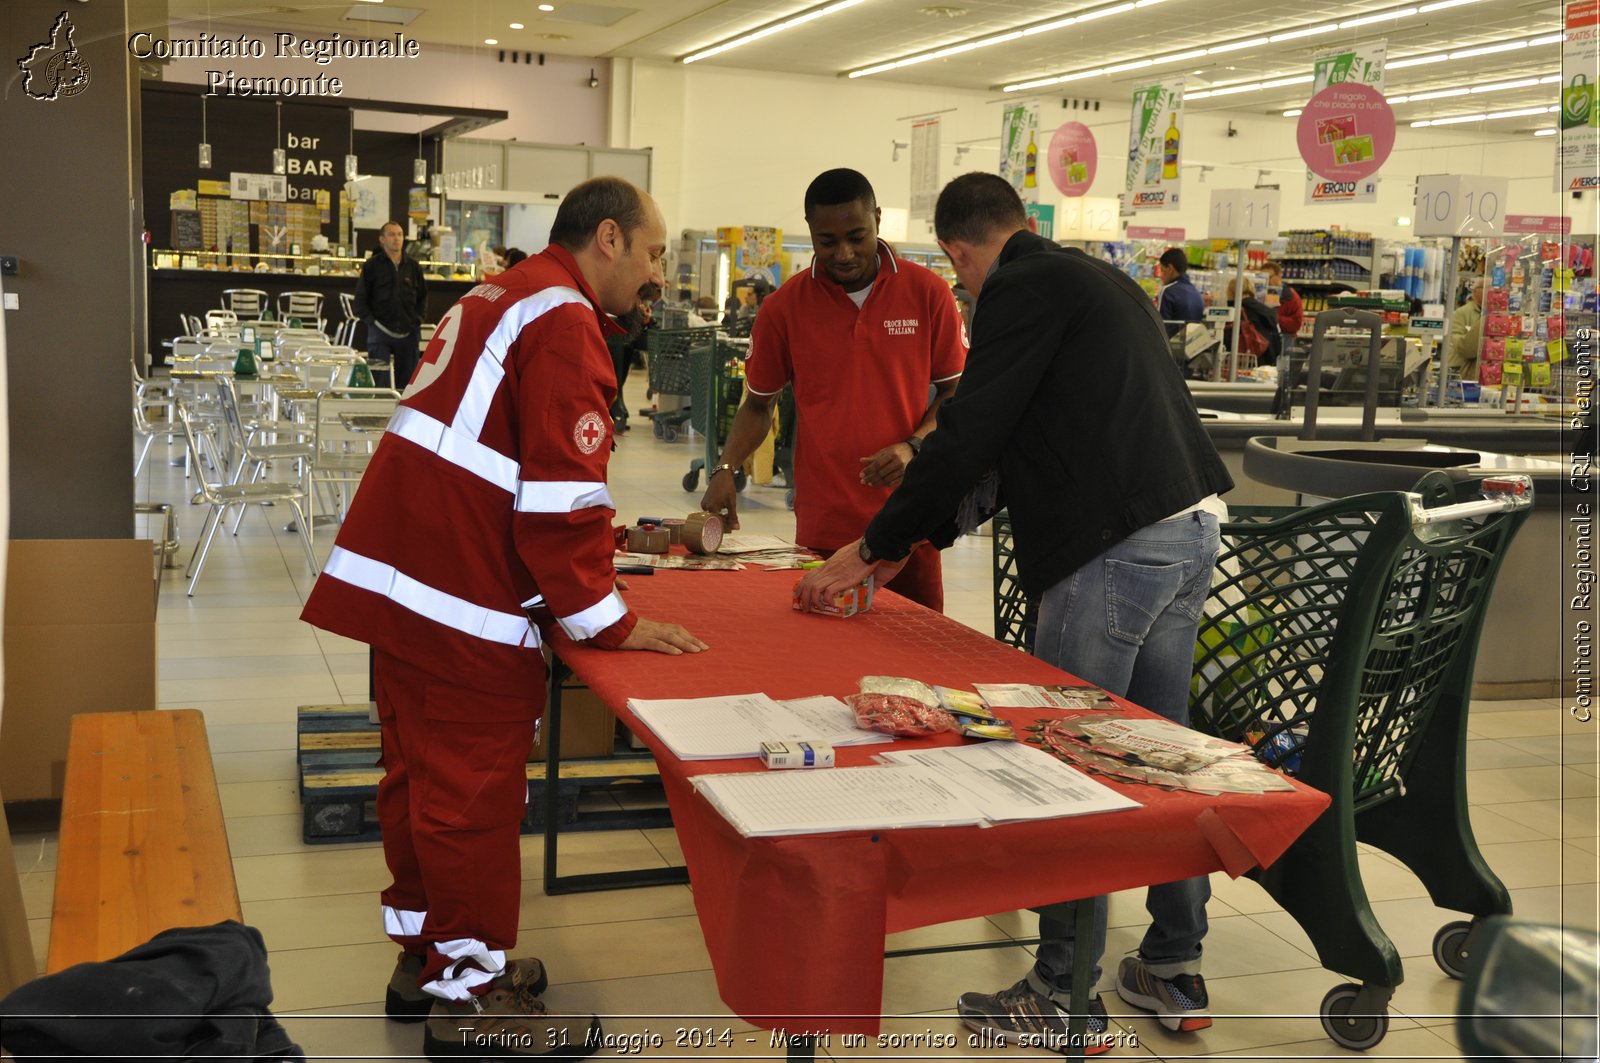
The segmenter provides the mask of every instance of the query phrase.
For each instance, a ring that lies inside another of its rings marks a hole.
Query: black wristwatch
[[[858,549],[858,557],[863,563],[871,565],[876,563],[880,560],[877,556],[873,554],[864,537],[860,542]]]
[[[913,450],[913,457],[919,455],[922,451],[924,440],[920,437],[913,435],[903,441]]]

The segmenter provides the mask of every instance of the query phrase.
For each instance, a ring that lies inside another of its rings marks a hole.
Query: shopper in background
[[[734,470],[743,464],[766,438],[779,393],[792,382],[798,421],[794,470],[796,542],[825,554],[858,537],[921,449],[940,405],[954,392],[965,359],[966,339],[949,286],[930,270],[900,258],[878,235],[880,215],[872,185],[857,170],[835,169],[820,174],[805,191],[804,210],[815,254],[810,268],[799,271],[766,300],[756,321],[746,371],[746,396],[734,420],[718,466],[711,470],[701,508],[725,515],[730,528],[739,528]],[[942,611],[943,587],[938,550],[930,547],[919,550],[888,588],[928,607]]]
[[[1269,259],[1263,267],[1267,277],[1267,290],[1263,302],[1276,308],[1279,332],[1284,336],[1284,346],[1288,346],[1299,333],[1305,320],[1302,301],[1297,292],[1284,281],[1282,264]]]
[[[384,434],[301,617],[313,625],[372,645],[384,773],[376,799],[391,884],[381,895],[385,932],[404,949],[389,984],[385,1011],[400,1022],[427,1019],[424,1047],[431,1058],[463,1054],[509,1056],[572,1055],[600,1030],[594,1015],[550,1016],[538,996],[548,979],[539,960],[506,961],[506,950],[515,946],[522,893],[519,829],[527,798],[526,765],[544,704],[547,669],[539,646],[549,628],[601,648],[678,654],[706,648],[684,628],[635,617],[619,594],[613,562],[613,505],[606,483],[614,377],[603,334],[617,328],[606,315],[634,308],[642,284],[659,284],[668,231],[654,200],[625,180],[601,177],[579,184],[560,202],[545,252],[468,293],[447,312],[426,359]]]
[[[356,313],[367,325],[367,348],[369,362],[382,362],[390,365],[392,385],[398,390],[405,388],[415,370],[419,355],[420,326],[426,311],[426,284],[419,262],[403,253],[405,230],[397,221],[389,221],[380,228],[379,247],[363,265],[357,284],[354,303]]]
[[[1166,342],[1163,325],[1142,288],[1116,268],[1036,235],[1014,188],[996,175],[969,172],[946,185],[935,204],[934,230],[963,284],[978,297],[970,358],[957,394],[941,408],[927,446],[859,540],[847,545],[803,580],[801,595],[812,604],[872,573],[890,577],[918,543],[948,544],[1002,506],[1010,508],[1019,578],[1038,611],[1036,656],[1178,723],[1186,724],[1195,639],[1217,552],[1220,498],[1233,483],[1210,442]],[[1153,1011],[1168,1030],[1198,1030],[1211,1024],[1200,962],[1210,882],[1202,876],[1149,888],[1146,904],[1153,919],[1137,954],[1121,960],[1115,990],[1128,1003]],[[1041,942],[1031,972],[997,994],[963,993],[956,1009],[967,1026],[1016,1034],[1065,1034],[1075,949],[1091,949],[1097,985],[1106,932],[1106,898],[1039,908]],[[1093,940],[1076,943],[1073,934],[1077,903],[1094,904]],[[1107,1031],[1106,1011],[1096,996],[1086,1017],[1091,1035]],[[1103,1039],[1086,1047],[1091,1054],[1110,1047]]]
[[[654,326],[654,305],[662,290],[653,284],[647,284],[638,291],[636,306],[616,318],[617,323],[625,331],[608,335],[605,341],[612,356],[617,393],[609,411],[617,431],[629,431],[628,417],[622,392],[634,362],[648,347],[648,330]]]
[[[505,268],[509,269],[528,257],[527,253],[520,249],[514,247],[506,250],[502,258]]]
[[[1476,380],[1482,328],[1482,308],[1485,283],[1484,278],[1478,278],[1471,284],[1466,301],[1453,312],[1450,328],[1450,343],[1448,355],[1448,364],[1452,376],[1462,380]]]
[[[1158,310],[1160,318],[1166,323],[1166,333],[1169,337],[1178,334],[1188,324],[1204,321],[1204,299],[1187,276],[1189,266],[1185,252],[1179,248],[1169,248],[1159,256],[1156,270],[1157,276],[1164,286],[1159,293]]]
[[[1256,356],[1257,365],[1275,365],[1282,346],[1278,311],[1259,299],[1252,280],[1247,276],[1243,283],[1243,298],[1239,302],[1243,324],[1239,350]],[[1226,359],[1232,350],[1232,323],[1224,329],[1223,349],[1219,357]],[[1226,291],[1227,304],[1231,306],[1235,304],[1236,290],[1236,279],[1230,278]]]

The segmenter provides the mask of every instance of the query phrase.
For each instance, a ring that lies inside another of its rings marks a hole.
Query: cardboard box
[[[564,690],[562,695],[561,742],[561,755],[563,760],[576,758],[612,756],[614,749],[617,719],[591,691],[585,688]],[[541,720],[530,761],[541,762],[545,759],[544,741],[546,721]]]
[[[144,539],[119,540],[11,540],[6,569],[4,629],[4,706],[0,713],[0,789],[9,803],[61,799],[70,720],[75,713],[149,710],[157,707],[157,670],[155,612],[150,572],[153,543]]]

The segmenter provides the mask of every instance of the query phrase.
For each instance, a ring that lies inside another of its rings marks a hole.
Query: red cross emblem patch
[[[606,421],[599,412],[591,411],[583,414],[576,423],[573,433],[574,441],[581,452],[587,455],[595,453],[601,446],[606,438],[607,430]]]

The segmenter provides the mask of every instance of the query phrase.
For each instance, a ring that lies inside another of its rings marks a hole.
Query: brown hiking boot
[[[437,997],[422,990],[417,983],[423,964],[423,957],[402,953],[398,960],[386,992],[385,1013],[393,1021],[407,1023],[421,1022],[427,1018]],[[547,973],[540,959],[530,957],[509,961],[501,974],[490,986],[515,991],[525,989],[534,996],[543,993],[549,983]]]
[[[556,1060],[574,1060],[591,1054],[601,1045],[601,1027],[596,1015],[550,1015],[542,1001],[527,990],[492,989],[488,994],[461,1002],[438,999],[429,1014],[424,1034],[424,1052],[431,1061],[465,1057]]]

